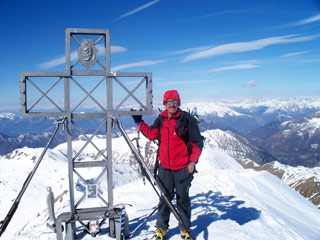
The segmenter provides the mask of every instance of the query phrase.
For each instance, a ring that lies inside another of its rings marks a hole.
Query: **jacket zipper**
[[[171,123],[169,118],[168,132],[168,159],[169,169],[171,169],[170,154],[169,148],[170,146],[170,127]]]

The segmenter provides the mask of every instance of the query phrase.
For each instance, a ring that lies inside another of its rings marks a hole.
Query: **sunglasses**
[[[178,104],[179,103],[178,100],[165,100],[165,104],[169,104],[168,105],[172,103],[174,104]]]

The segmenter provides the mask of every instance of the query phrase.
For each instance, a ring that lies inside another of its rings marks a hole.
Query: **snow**
[[[284,171],[285,172],[282,178],[282,180],[288,184],[289,185],[294,183],[300,180],[307,179],[314,177],[315,182],[320,182],[320,167],[308,168],[309,167],[300,166],[294,167],[287,165],[282,164],[276,161],[274,163],[274,167]]]
[[[200,115],[214,115],[221,118],[226,117],[250,117],[251,113],[253,113],[259,109],[265,114],[270,114],[283,112],[290,113],[300,113],[308,109],[311,110],[315,110],[320,109],[320,103],[319,98],[315,97],[298,97],[294,98],[284,98],[262,99],[244,99],[240,101],[231,101],[227,102],[219,101],[207,101],[209,100],[204,101],[200,100],[196,101],[182,101],[181,107],[184,109],[188,109],[192,110],[197,105],[198,113]],[[244,111],[248,113],[247,115],[241,112]]]
[[[245,239],[305,239],[312,240],[320,239],[320,212],[314,205],[276,177],[264,171],[258,172],[251,169],[244,169],[231,157],[226,153],[213,145],[206,144],[197,167],[198,173],[195,174],[190,191],[192,207],[192,222],[193,234],[196,239],[216,240]],[[63,212],[69,211],[68,199],[67,148],[66,144],[61,144],[53,149],[49,149],[24,196],[16,213],[2,239],[56,239],[56,235],[45,225],[48,217],[46,203],[46,186],[51,186],[57,200],[55,204],[56,217]],[[139,173],[129,164],[131,154],[122,137],[113,139],[114,204],[131,204],[132,206],[126,205],[126,210],[129,216],[131,231],[153,210],[159,199],[148,182],[144,185]],[[0,158],[0,219],[4,219],[10,206],[17,195],[26,177],[40,155],[43,149],[22,148]],[[155,231],[156,216],[154,214],[131,239],[151,239]],[[171,214],[170,226],[167,239],[174,240],[181,239],[178,234],[177,222]],[[82,160],[100,158],[96,151],[90,143],[80,156]],[[105,149],[105,138],[96,136],[93,141],[100,150]],[[99,185],[102,196],[106,197],[107,189],[106,178],[103,178]],[[74,194],[77,200],[84,194],[81,190],[81,183],[75,176],[75,182],[80,184]],[[104,229],[95,239],[111,239]],[[81,139],[73,142],[74,149],[81,149],[84,143]],[[97,173],[93,168],[82,174],[87,178]],[[143,147],[141,153],[145,152],[146,139],[142,138],[140,143]],[[81,239],[94,239],[89,235],[82,235]],[[89,204],[91,200],[87,200],[84,204]],[[137,136],[132,133],[131,138]]]
[[[318,118],[312,118],[314,119],[310,119],[304,127],[302,127],[300,131],[303,132],[308,132],[309,136],[313,136],[316,130],[319,129],[320,125],[320,119]]]
[[[11,120],[15,120],[14,119],[16,116],[17,115],[13,113],[9,113],[3,112],[4,113],[0,113],[0,119],[3,118],[7,118]]]
[[[198,114],[201,115],[206,115],[211,114],[221,118],[228,116],[238,117],[241,116],[248,116],[243,114],[242,114],[234,110],[233,110],[224,104],[223,103],[211,102],[198,102],[196,105],[193,101],[193,103],[182,103],[182,108],[185,109],[189,109],[192,111],[195,106],[197,106]]]
[[[294,120],[290,121],[286,121],[282,123],[281,124],[282,129],[283,127],[282,133],[287,137],[293,134],[295,134],[299,136],[303,136],[308,135],[309,138],[311,138],[319,128],[320,126],[320,120],[319,118],[315,118],[307,119],[309,118],[304,118],[304,120],[302,123],[298,123]]]
[[[265,113],[271,113],[281,110],[279,111],[294,112],[298,112],[304,109],[319,109],[320,107],[320,102],[318,97],[306,97],[300,96],[302,97],[283,98],[265,99],[253,99],[255,100],[248,99],[240,101],[237,102],[239,103],[232,103],[226,104],[230,107],[236,107],[249,110],[256,107],[256,108],[261,107],[267,107],[265,111]]]

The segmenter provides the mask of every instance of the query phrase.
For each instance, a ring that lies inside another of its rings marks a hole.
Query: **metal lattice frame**
[[[89,185],[93,183],[88,181],[76,170],[82,168],[102,167],[102,171],[94,180],[94,184],[98,182],[106,172],[107,173],[108,185],[108,200],[106,200],[99,194],[96,195],[106,206],[106,210],[113,206],[113,194],[112,187],[113,183],[112,172],[112,135],[111,133],[113,116],[120,115],[152,114],[152,74],[148,72],[111,72],[110,63],[110,30],[68,28],[66,31],[66,72],[22,72],[20,78],[20,85],[21,93],[20,95],[21,117],[51,117],[58,118],[65,117],[67,121],[68,164],[70,203],[70,218],[75,219],[79,211],[78,208],[80,204],[85,198],[85,193],[75,204],[74,187],[74,174],[76,174],[85,185]],[[92,135],[87,136],[75,122],[74,119],[102,119],[102,122]],[[77,160],[79,156],[90,143],[98,152],[102,156],[103,160],[81,162]],[[72,141],[72,129],[77,129],[84,135],[86,142],[83,146],[77,153],[73,154]],[[106,124],[106,153],[95,145],[92,141],[93,137],[97,135],[98,131]],[[87,90],[76,78],[81,76],[101,76],[101,80],[91,89]],[[86,96],[74,106],[71,106],[71,91],[71,83],[79,87]],[[98,111],[91,113],[78,113],[77,111],[81,105],[86,99],[91,99],[98,107]],[[114,107],[114,100],[115,94],[112,87],[115,82],[126,92],[127,96]],[[55,101],[48,94],[59,84],[63,83],[63,103]],[[104,83],[106,87],[106,103],[102,104],[92,95],[94,91]],[[129,77],[142,78],[142,80],[130,91],[120,79]],[[33,80],[39,78],[49,78],[55,82],[46,90],[41,89]],[[41,95],[35,102],[29,105],[28,101],[28,87],[29,85],[34,87]],[[51,104],[54,110],[36,112],[35,109],[44,98]],[[129,98],[133,99],[141,110],[139,111],[132,111],[125,108],[125,103]],[[78,57],[73,64],[72,61],[71,42],[72,40],[79,45],[78,52]],[[136,90],[143,85],[145,83],[145,91],[146,101],[142,102],[135,94]],[[105,62],[99,61],[97,47],[98,43],[104,45],[105,49],[104,54],[105,58]],[[76,235],[74,222],[71,229],[71,238]],[[110,221],[110,235],[114,235],[112,227],[113,223]],[[81,36],[98,38],[96,39],[80,39]],[[99,69],[90,70],[93,66]]]

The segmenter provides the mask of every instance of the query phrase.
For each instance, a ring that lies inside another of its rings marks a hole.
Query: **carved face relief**
[[[78,53],[78,57],[82,65],[88,69],[94,65],[97,59],[97,55],[98,51],[94,44],[93,39],[82,39],[81,44],[77,51]]]

